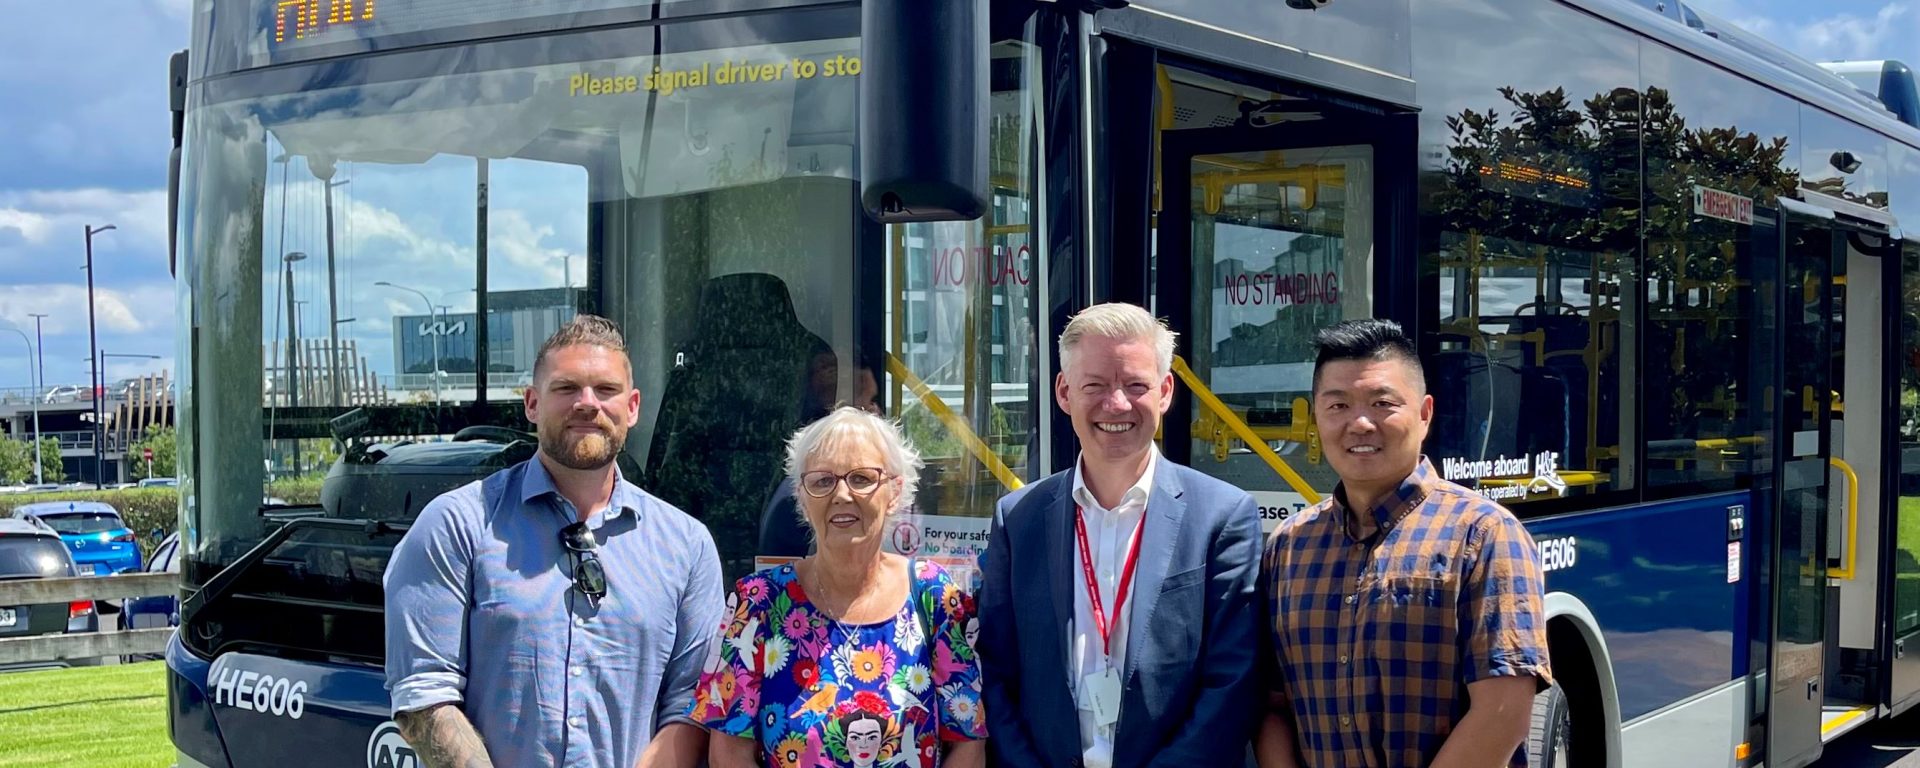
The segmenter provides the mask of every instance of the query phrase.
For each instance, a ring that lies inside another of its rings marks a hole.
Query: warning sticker
[[[987,547],[991,520],[985,517],[903,514],[889,522],[882,545],[884,551],[908,557],[932,560],[947,570],[956,583],[974,589],[978,588],[978,560]],[[800,558],[762,556],[755,559],[755,569],[766,569],[794,561]]]

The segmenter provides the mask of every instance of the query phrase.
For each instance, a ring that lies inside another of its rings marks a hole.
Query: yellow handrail
[[[1828,568],[1828,577],[1853,580],[1855,574],[1858,534],[1858,492],[1859,480],[1856,472],[1848,463],[1837,457],[1829,457],[1829,463],[1841,471],[1848,481],[1846,534],[1844,562],[1844,568]]]
[[[1175,356],[1172,363],[1173,372],[1179,376],[1201,405],[1213,413],[1215,417],[1228,426],[1252,451],[1264,461],[1310,504],[1317,504],[1321,499],[1320,494],[1315,490],[1262,440],[1253,431],[1249,426],[1234,413],[1230,407],[1213,394],[1180,357]]]
[[[956,414],[915,374],[897,357],[888,353],[885,363],[889,374],[905,384],[921,401],[965,446],[1008,490],[1017,490],[1024,484],[977,435],[966,422]]]

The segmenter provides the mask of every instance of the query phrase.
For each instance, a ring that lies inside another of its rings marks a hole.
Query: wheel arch
[[[1604,745],[1606,768],[1620,768],[1622,756],[1620,708],[1610,654],[1597,620],[1586,604],[1577,597],[1566,592],[1551,592],[1545,598],[1550,666],[1574,710],[1576,734],[1583,731],[1598,735]],[[1584,698],[1587,707],[1597,705],[1597,710],[1588,710],[1581,705]]]

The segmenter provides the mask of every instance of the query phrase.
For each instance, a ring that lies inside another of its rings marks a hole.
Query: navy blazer
[[[1261,635],[1255,583],[1262,550],[1258,508],[1247,493],[1202,473],[1162,459],[1158,464],[1148,504],[1131,596],[1120,715],[1114,738],[1114,768],[1157,766],[1224,766],[1244,764],[1266,698],[1256,664]],[[1008,495],[998,503],[982,565],[979,647],[990,757],[996,766],[1079,766],[1082,749],[1069,656],[1075,589],[1084,588],[1074,552],[1073,471],[1068,469]]]

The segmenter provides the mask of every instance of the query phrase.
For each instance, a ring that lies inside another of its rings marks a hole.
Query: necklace
[[[857,632],[841,620],[842,616],[851,612],[857,600],[857,595],[853,600],[849,600],[838,616],[827,608],[827,590],[816,572],[813,577],[805,580],[814,582],[811,588],[804,582],[801,588],[806,591],[815,607],[815,612],[824,618],[839,630],[841,637],[849,641],[857,642]],[[796,579],[800,576],[796,566]]]

